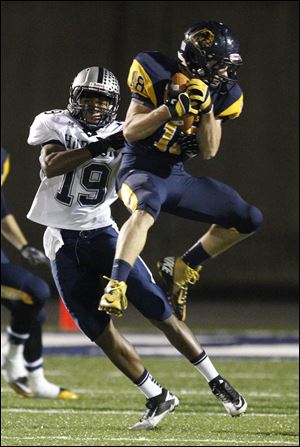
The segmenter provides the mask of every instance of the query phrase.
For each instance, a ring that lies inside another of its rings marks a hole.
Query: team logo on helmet
[[[211,47],[214,41],[215,36],[213,32],[207,28],[203,28],[195,33],[191,38],[192,43],[203,48],[207,48]]]

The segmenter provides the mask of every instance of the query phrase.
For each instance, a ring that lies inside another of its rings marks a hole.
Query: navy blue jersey
[[[156,108],[163,104],[165,100],[165,93],[166,87],[172,77],[175,73],[181,71],[177,61],[169,58],[159,52],[142,52],[137,55],[132,64],[129,72],[128,81],[128,85],[132,94],[132,98],[149,107]],[[146,157],[148,161],[148,166],[157,161],[159,166],[180,163],[184,160],[181,151],[178,141],[182,133],[178,126],[169,121],[164,124],[153,134],[143,140],[140,140],[132,144],[127,144],[124,153],[133,155],[138,158],[135,162],[131,159],[126,157],[122,165],[124,168],[124,162],[140,164],[138,160],[140,156]],[[211,88],[211,94],[214,105],[214,112],[216,117],[223,120],[236,118],[241,112],[243,104],[243,96],[240,88],[238,84],[228,84],[224,84],[221,90]],[[195,126],[200,123],[201,116],[196,118]]]

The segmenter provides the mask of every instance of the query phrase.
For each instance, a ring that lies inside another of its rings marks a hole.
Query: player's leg
[[[246,411],[247,404],[244,398],[221,376],[189,327],[183,322],[178,320],[176,316],[172,315],[172,310],[163,291],[155,284],[151,274],[143,262],[139,259],[136,263],[128,279],[128,295],[129,299],[142,314],[164,333],[172,345],[191,362],[207,381],[214,394],[222,403],[228,413],[232,416],[240,415]]]
[[[31,396],[32,394],[27,382],[27,372],[24,365],[24,346],[30,337],[31,329],[39,313],[50,296],[49,286],[43,280],[33,275],[25,269],[12,263],[2,264],[1,273],[1,292],[2,304],[9,309],[11,314],[10,323],[7,329],[8,341],[5,351],[3,369],[4,375],[11,386],[16,392],[25,396]]]
[[[101,299],[99,309],[108,311],[117,316],[122,316],[122,310],[126,308],[127,302],[125,298],[126,288],[126,282],[133,265],[143,249],[147,239],[148,231],[153,224],[160,212],[161,204],[165,199],[166,193],[163,179],[149,173],[142,171],[135,171],[126,178],[120,189],[119,194],[125,205],[132,213],[130,217],[122,227],[119,234],[113,266],[109,282]]]
[[[63,231],[62,233],[65,243],[56,254],[56,258],[52,263],[52,272],[59,292],[64,301],[67,308],[81,330],[102,349],[115,366],[129,378],[147,398],[147,413],[144,418],[131,428],[137,429],[152,429],[170,412],[179,404],[178,399],[160,385],[143,366],[140,358],[133,347],[115,328],[110,317],[105,311],[98,312],[98,301],[102,286],[100,279],[100,273],[106,274],[110,271],[115,250],[117,234],[112,228],[108,227],[98,231],[84,232]]]
[[[204,263],[211,258],[215,257],[251,235],[258,229],[262,222],[262,214],[257,208],[247,202],[234,190],[223,183],[207,177],[192,177],[185,173],[181,182],[177,182],[173,187],[181,198],[176,204],[168,202],[163,209],[168,212],[186,218],[213,224],[209,230],[189,249],[180,257],[169,256],[158,262],[159,272],[165,281],[169,294],[174,304],[174,309],[178,318],[184,320],[188,285],[193,284],[198,280],[200,271]]]
[[[25,344],[24,353],[25,364],[28,372],[28,382],[33,393],[33,397],[41,398],[70,400],[77,399],[78,395],[70,390],[59,386],[58,385],[48,381],[45,375],[43,363],[42,327],[46,314],[45,309],[42,309],[31,327],[30,336]]]
[[[63,389],[47,380],[44,375],[42,352],[42,339],[41,326],[45,318],[45,313],[44,306],[50,295],[50,291],[46,282],[19,266],[12,264],[4,264],[2,271],[2,290],[3,304],[11,310],[11,322],[8,328],[8,341],[7,352],[5,356],[4,371],[12,388],[19,394],[25,397],[64,398],[75,398],[75,394],[67,390]],[[25,361],[26,370],[24,366]]]
[[[133,347],[117,330],[114,326],[112,320],[107,325],[104,330],[97,338],[95,342],[105,353],[115,366],[127,376],[132,382],[146,396],[147,400],[146,404],[147,410],[141,419],[130,428],[136,430],[145,430],[154,428],[168,413],[174,411],[175,407],[179,405],[179,401],[177,397],[164,388],[155,380],[147,369],[143,365],[139,356]]]

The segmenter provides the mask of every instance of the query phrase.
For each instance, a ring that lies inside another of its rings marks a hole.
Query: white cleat
[[[167,390],[163,389],[161,394],[147,400],[146,405],[148,409],[144,415],[137,423],[130,427],[131,430],[150,430],[154,429],[161,420],[170,413],[174,411],[179,404],[179,399],[174,395]]]
[[[245,399],[224,379],[220,375],[208,383],[213,393],[216,397],[223,405],[228,414],[234,417],[239,416],[245,413],[247,408],[247,403]]]

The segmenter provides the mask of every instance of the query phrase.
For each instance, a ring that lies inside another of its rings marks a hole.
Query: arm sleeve
[[[28,140],[27,141],[29,145],[41,145],[53,140],[58,141],[62,141],[59,134],[53,125],[51,125],[51,115],[47,115],[47,113],[42,113],[37,115],[34,120],[30,128]]]

